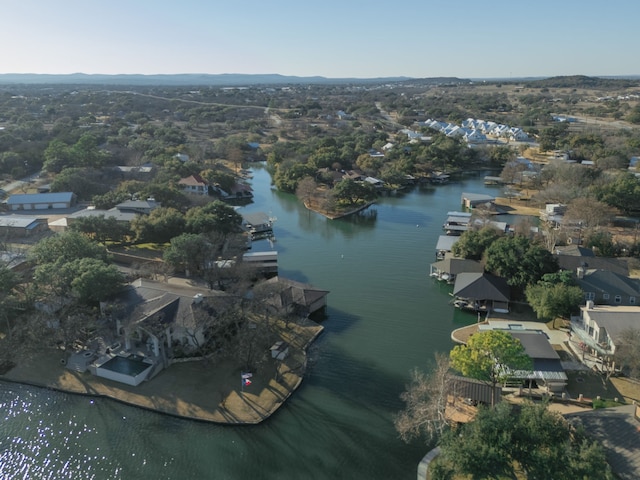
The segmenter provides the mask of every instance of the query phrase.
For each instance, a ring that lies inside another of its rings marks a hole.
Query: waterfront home
[[[491,320],[478,326],[479,331],[494,330],[505,330],[521,343],[527,355],[533,360],[533,370],[511,371],[509,383],[512,387],[523,387],[541,389],[549,393],[562,393],[567,385],[568,378],[564,370],[560,357],[552,345],[551,336],[555,337],[553,343],[557,345],[566,341],[566,334],[561,332],[548,330],[545,325],[533,322],[516,323],[512,321]]]
[[[186,193],[205,196],[209,194],[209,189],[207,181],[203,179],[200,175],[196,174],[183,178],[178,181],[178,185],[180,185]]]
[[[607,363],[611,360],[624,332],[629,329],[640,329],[640,306],[617,306],[595,305],[593,301],[589,300],[586,305],[580,308],[580,315],[571,319],[571,331],[577,341],[579,341],[584,351],[588,352]]]

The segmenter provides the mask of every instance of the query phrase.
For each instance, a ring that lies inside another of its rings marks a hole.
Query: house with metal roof
[[[65,209],[74,206],[76,202],[76,195],[71,192],[58,192],[54,193],[22,194],[11,195],[6,202],[10,210],[14,211],[27,210]]]
[[[505,325],[501,322],[495,323],[490,322],[479,325],[479,331],[494,330],[503,330],[509,333],[523,345],[526,354],[533,360],[533,368],[529,371],[519,371],[511,372],[511,382],[515,381],[525,387],[534,388],[543,388],[552,393],[561,393],[567,385],[568,379],[563,367],[560,357],[551,344],[548,335],[541,329],[532,329],[521,324],[510,324]]]
[[[459,240],[459,236],[439,235],[438,240],[436,246],[436,259],[440,260],[444,259],[447,253],[451,252],[453,245]]]
[[[46,218],[39,218],[30,216],[8,215],[2,215],[0,218],[0,235],[4,238],[9,238],[28,237],[41,232],[48,230],[48,223]]]

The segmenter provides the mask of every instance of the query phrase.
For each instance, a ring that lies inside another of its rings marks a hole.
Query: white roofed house
[[[521,128],[513,127],[509,129],[508,135],[511,140],[524,142],[525,141],[529,141],[530,139],[527,133],[522,130]]]
[[[383,188],[384,186],[384,181],[381,180],[373,177],[366,177],[365,179],[364,177],[364,182],[371,184],[373,187],[378,188]]]
[[[475,129],[474,129],[464,134],[464,138],[467,143],[476,143],[474,144],[482,143],[486,143],[487,139],[486,135],[479,130]]]

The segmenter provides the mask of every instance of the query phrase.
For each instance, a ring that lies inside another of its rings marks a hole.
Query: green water
[[[280,274],[330,291],[324,333],[310,349],[308,374],[301,387],[273,417],[259,426],[227,427],[181,420],[99,399],[73,396],[31,387],[0,383],[0,403],[4,417],[0,425],[0,478],[147,479],[415,479],[417,464],[427,449],[419,440],[407,446],[397,438],[392,422],[393,414],[403,407],[399,398],[414,366],[426,367],[436,351],[447,351],[451,347],[450,334],[453,329],[475,321],[475,317],[455,310],[450,304],[449,288],[427,276],[447,211],[460,209],[461,192],[498,193],[484,185],[480,176],[426,190],[417,189],[400,197],[385,197],[358,217],[331,221],[303,209],[294,197],[271,190],[265,170],[254,171],[255,202],[244,210],[263,211],[276,218],[274,244],[264,241],[254,244],[254,251],[276,249],[279,253]]]

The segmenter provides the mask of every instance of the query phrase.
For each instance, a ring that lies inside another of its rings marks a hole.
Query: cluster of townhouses
[[[462,137],[468,144],[478,144],[494,142],[498,139],[502,139],[510,141],[527,142],[532,140],[528,134],[519,127],[512,127],[494,122],[470,118],[463,121],[461,125],[431,119],[421,122],[416,122],[417,126],[427,127],[442,133],[450,137]]]

